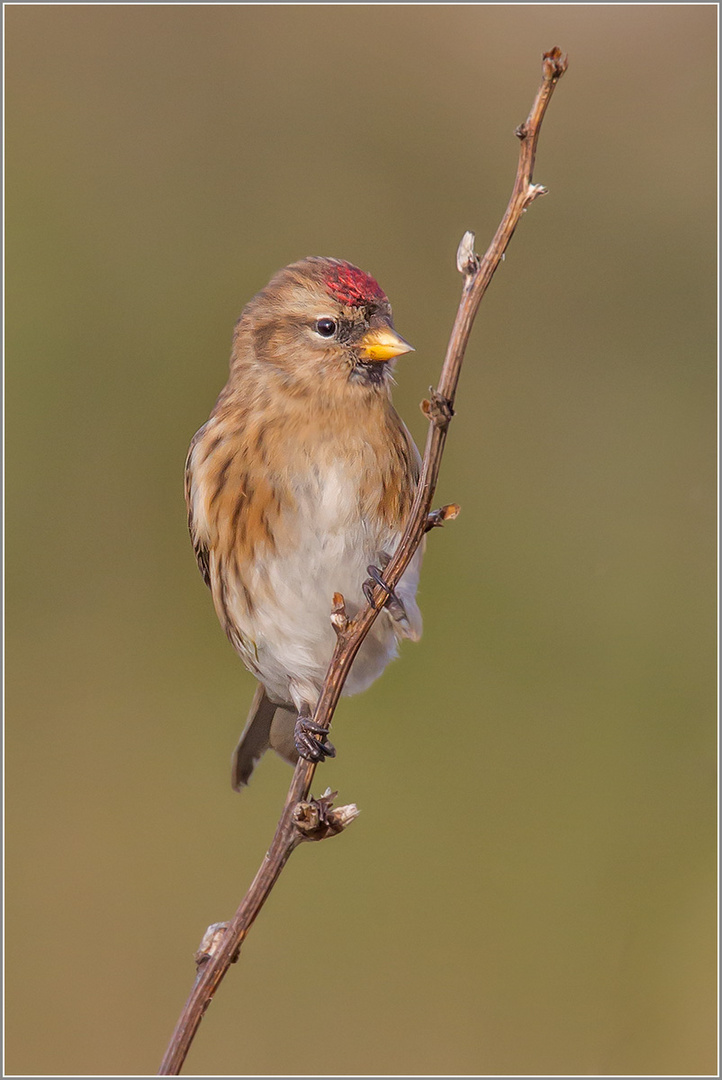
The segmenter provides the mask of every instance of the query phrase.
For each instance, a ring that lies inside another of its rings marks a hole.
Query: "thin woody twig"
[[[454,403],[462,361],[479,304],[526,208],[547,189],[532,182],[536,151],[542,120],[556,85],[567,68],[567,59],[556,47],[543,55],[542,80],[527,120],[515,130],[521,144],[515,184],[506,212],[483,259],[474,252],[474,233],[466,232],[458,248],[457,265],[464,278],[462,294],[437,387],[421,405],[430,422],[421,473],[410,516],[399,547],[382,573],[387,590],[378,585],[373,592],[374,603],[364,607],[354,619],[348,619],[342,595],[334,594],[331,618],[338,640],[313,718],[323,729],[328,729],[353,660],[386,600],[401,578],[427,531],[457,516],[459,508],[454,504],[430,511],[449,425],[454,414]],[[210,926],[197,954],[198,969],[196,980],[179,1019],[160,1068],[159,1075],[178,1075],[199,1025],[223,977],[236,959],[248,933],[292,852],[302,841],[323,839],[342,831],[359,813],[354,805],[333,810],[331,791],[315,801],[308,798],[316,764],[300,758],[295,770],[276,832],[262,864],[231,923]]]

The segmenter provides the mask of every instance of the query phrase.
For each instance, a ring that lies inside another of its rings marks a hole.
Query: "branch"
[[[531,182],[542,120],[556,85],[567,68],[567,59],[556,46],[543,56],[542,81],[527,120],[515,130],[521,144],[515,184],[507,209],[483,260],[474,251],[474,233],[466,232],[457,252],[457,266],[464,279],[462,293],[437,388],[431,390],[429,399],[422,402],[422,410],[430,421],[421,474],[410,516],[400,544],[382,576],[390,591],[396,587],[427,531],[457,516],[459,509],[455,504],[430,512],[450,420],[454,414],[454,403],[462,361],[479,304],[526,208],[547,189]],[[279,823],[266,856],[231,923],[210,926],[196,955],[198,974],[164,1057],[159,1075],[178,1075],[202,1018],[231,963],[238,959],[240,948],[293,850],[303,841],[323,839],[339,832],[359,814],[355,805],[332,810],[332,793],[328,791],[318,800],[307,800],[317,764],[298,760]],[[313,718],[318,725],[328,729],[354,658],[390,594],[377,585],[370,603],[351,621],[347,616],[342,595],[334,594],[331,620],[337,635],[337,643]]]

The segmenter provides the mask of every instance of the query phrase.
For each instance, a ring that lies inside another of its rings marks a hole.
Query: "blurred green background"
[[[182,483],[185,450],[225,382],[232,327],[243,305],[279,267],[309,253],[343,256],[375,274],[393,301],[397,327],[418,349],[399,363],[396,403],[420,443],[427,427],[417,405],[437,376],[460,290],[454,250],[467,227],[484,250],[510,194],[518,151],[513,132],[532,104],[543,49],[559,44],[571,60],[545,121],[535,179],[551,190],[525,217],[482,307],[468,353],[437,500],[462,503],[461,519],[430,538],[420,592],[426,632],[365,696],[343,701],[333,729],[339,756],[316,775],[363,809],[347,836],[296,853],[205,1019],[187,1064],[187,1074],[336,1074],[707,1073],[715,1071],[715,406],[716,6],[23,6],[7,8],[7,1071],[19,1073],[154,1073],[194,975],[193,954],[207,925],[232,915],[271,838],[291,772],[270,756],[241,797],[230,791],[229,760],[254,684],[222,635],[187,539]]]

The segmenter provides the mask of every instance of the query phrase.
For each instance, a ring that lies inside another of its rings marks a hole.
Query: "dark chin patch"
[[[351,372],[351,380],[368,385],[380,386],[384,384],[386,377],[387,367],[387,363],[378,361],[366,362],[358,360],[354,365]]]

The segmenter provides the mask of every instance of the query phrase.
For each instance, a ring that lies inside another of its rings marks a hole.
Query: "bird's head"
[[[390,304],[384,292],[371,276],[349,263],[331,258],[308,257],[279,271],[264,289],[251,300],[238,323],[233,362],[242,364],[251,357],[254,365],[267,366],[279,375],[292,393],[348,393],[386,389],[395,358],[414,349],[394,329]]]

